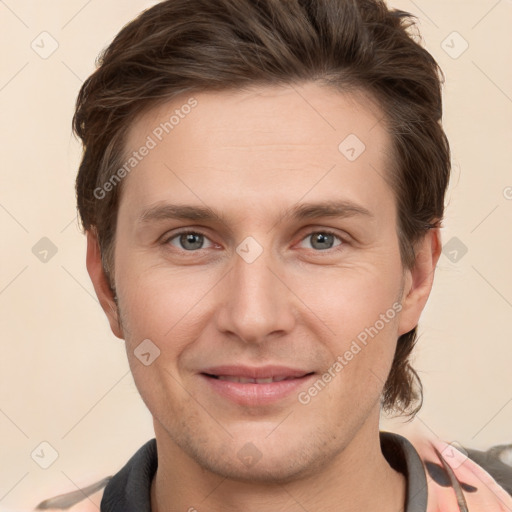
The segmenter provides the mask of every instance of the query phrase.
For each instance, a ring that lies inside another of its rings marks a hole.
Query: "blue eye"
[[[203,245],[205,238],[207,241],[207,237],[203,234],[198,232],[192,231],[179,233],[167,239],[164,243],[174,245],[170,242],[176,238],[180,246],[177,248],[187,251],[193,251],[204,248]]]
[[[196,252],[199,250],[208,248],[213,246],[213,244],[206,235],[198,231],[181,231],[163,240],[163,245],[171,245],[183,251],[190,252]],[[312,248],[317,252],[327,251],[338,247],[345,244],[345,240],[333,231],[317,229],[318,230],[311,231],[302,238],[301,242],[310,239]],[[333,245],[336,239],[340,242],[337,245]],[[205,240],[211,245],[205,247]]]
[[[303,241],[310,239],[312,244],[313,248],[322,251],[328,250],[333,248],[334,239],[338,239],[340,242],[336,247],[343,244],[343,240],[337,235],[334,232],[326,230],[319,230],[317,231],[313,231],[307,234]]]

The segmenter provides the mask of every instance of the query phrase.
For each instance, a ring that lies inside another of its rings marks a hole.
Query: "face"
[[[158,444],[183,454],[188,460],[219,475],[239,479],[282,480],[310,473],[336,456],[365,428],[378,426],[381,393],[392,362],[398,336],[415,327],[428,293],[423,276],[402,268],[398,244],[395,197],[385,178],[391,142],[378,107],[362,95],[348,95],[314,84],[299,87],[262,87],[246,91],[193,94],[148,112],[132,126],[127,143],[130,154],[145,145],[149,148],[123,180],[116,235],[114,276],[119,308],[117,315],[104,285],[93,237],[89,237],[89,270],[115,334],[125,339],[128,358],[137,388],[153,416]],[[166,132],[161,126],[174,114],[173,127]]]

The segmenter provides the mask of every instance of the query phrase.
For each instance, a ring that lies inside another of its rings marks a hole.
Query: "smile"
[[[295,397],[296,393],[312,379],[315,373],[303,370],[274,366],[270,366],[257,368],[241,366],[224,366],[206,369],[199,374],[203,382],[207,385],[209,392],[214,394],[217,398],[226,399],[238,405],[250,406],[254,407],[284,402],[286,398]]]
[[[220,375],[208,375],[210,377],[225,381],[244,383],[251,383],[262,384],[276,382],[280,382],[286,380],[294,379],[297,377],[286,377],[288,376],[261,378],[251,378],[238,376]]]

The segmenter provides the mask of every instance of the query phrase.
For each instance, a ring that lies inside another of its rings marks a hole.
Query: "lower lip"
[[[255,406],[271,404],[283,399],[302,388],[314,377],[314,373],[303,377],[268,383],[244,383],[222,380],[208,376],[204,374],[199,374],[213,390],[220,395],[229,399],[235,403],[241,405]]]

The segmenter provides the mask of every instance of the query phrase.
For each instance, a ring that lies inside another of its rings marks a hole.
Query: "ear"
[[[97,296],[110,324],[111,329],[115,336],[124,340],[124,336],[119,322],[118,309],[114,298],[114,294],[110,287],[108,279],[104,271],[101,258],[101,254],[97,235],[95,230],[89,230],[86,232],[87,240],[87,247],[86,266]]]
[[[430,294],[433,282],[435,270],[441,251],[441,240],[439,228],[431,228],[425,235],[415,246],[416,259],[413,268],[405,270],[404,289],[402,303],[402,310],[399,323],[399,336],[408,332],[418,325],[419,319]]]

